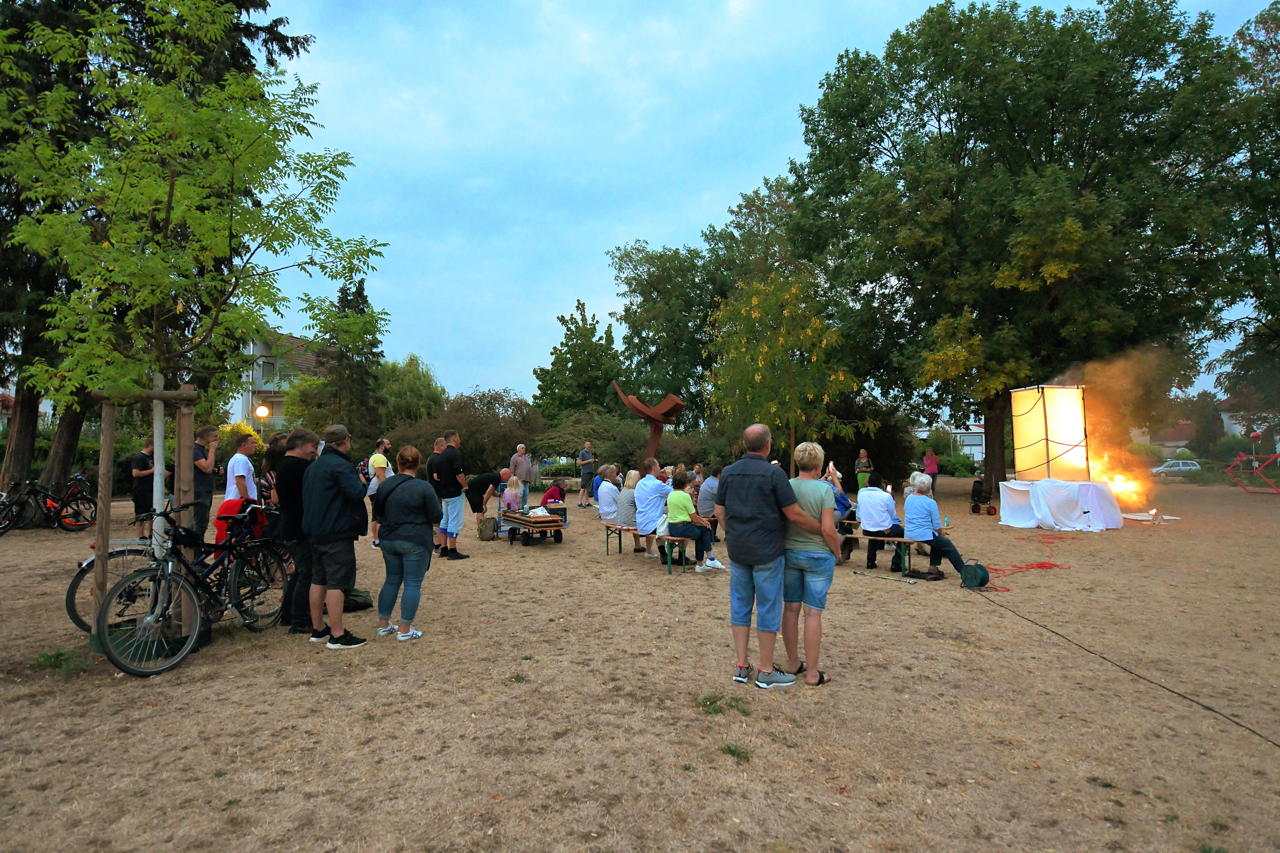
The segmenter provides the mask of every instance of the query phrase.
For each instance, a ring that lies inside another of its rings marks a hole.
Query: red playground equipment
[[[1226,475],[1246,492],[1264,494],[1280,494],[1280,485],[1276,484],[1280,477],[1280,453],[1266,454],[1246,454],[1238,451],[1235,461],[1225,469]]]

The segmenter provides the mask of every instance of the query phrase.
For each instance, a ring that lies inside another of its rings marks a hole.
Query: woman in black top
[[[396,456],[398,473],[384,480],[373,498],[373,518],[379,525],[379,544],[386,568],[386,579],[378,597],[379,625],[377,634],[385,637],[395,634],[400,641],[416,640],[423,635],[411,625],[419,605],[422,583],[429,568],[432,552],[434,525],[442,520],[441,506],[435,491],[426,481],[417,479],[417,472],[422,463],[421,453],[414,446],[404,446]],[[402,585],[400,620],[398,626],[390,624],[391,614]]]

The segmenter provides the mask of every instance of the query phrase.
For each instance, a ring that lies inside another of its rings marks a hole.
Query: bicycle
[[[123,672],[138,677],[150,677],[174,668],[194,649],[203,631],[230,611],[248,630],[261,631],[279,623],[286,579],[284,564],[277,556],[275,543],[255,537],[252,516],[262,509],[253,506],[236,515],[219,515],[218,520],[230,522],[230,532],[226,540],[211,546],[199,541],[194,531],[178,526],[173,515],[195,504],[186,504],[169,509],[144,514],[143,518],[163,518],[169,534],[161,556],[153,558],[150,565],[119,580],[108,591],[96,612],[96,630],[108,659]],[[189,560],[181,550],[186,547],[197,548],[197,557]]]
[[[57,527],[73,533],[86,529],[95,523],[97,504],[88,481],[82,474],[78,473],[71,476],[64,484],[60,495],[42,486],[34,480],[14,484],[0,499],[0,536],[13,527],[27,525],[37,513],[44,526]]]

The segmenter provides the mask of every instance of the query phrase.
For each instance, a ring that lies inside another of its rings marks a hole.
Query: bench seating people
[[[868,538],[866,553],[866,567],[868,571],[877,569],[877,555],[884,545],[886,539],[904,538],[904,528],[897,514],[895,502],[891,494],[884,490],[882,477],[879,472],[872,471],[867,478],[867,487],[858,491],[858,513],[861,524],[863,536]],[[895,548],[890,568],[892,572],[902,572],[902,549]]]

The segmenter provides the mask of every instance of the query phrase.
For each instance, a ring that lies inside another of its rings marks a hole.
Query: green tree
[[[824,318],[821,306],[815,302],[816,287],[812,279],[771,277],[762,282],[743,284],[723,303],[712,319],[717,335],[711,347],[714,366],[712,372],[712,401],[726,424],[762,423],[782,428],[778,445],[789,453],[800,441],[853,433],[853,426],[832,414],[832,402],[839,395],[857,388],[857,384],[838,362],[842,344],[839,334]]]
[[[618,247],[609,253],[624,308],[612,316],[624,325],[623,346],[629,378],[639,394],[675,394],[687,403],[679,427],[683,430],[703,426],[708,420],[711,389],[707,381],[712,365],[708,351],[716,333],[711,319],[720,304],[743,281],[761,281],[771,275],[786,276],[809,272],[807,265],[796,259],[784,228],[792,210],[792,186],[786,178],[765,179],[763,187],[743,195],[724,226],[708,226],[701,234],[705,246],[652,249],[641,240]]]
[[[382,412],[384,423],[389,427],[422,421],[440,414],[444,408],[445,392],[436,380],[430,368],[416,355],[411,353],[403,361],[385,360],[377,367],[375,374],[376,386],[385,402]]]
[[[1188,447],[1197,457],[1209,457],[1216,442],[1224,436],[1225,430],[1216,396],[1206,390],[1193,395],[1180,395],[1174,398],[1174,410],[1180,418],[1191,422],[1195,428],[1195,437],[1188,443]]]
[[[230,71],[213,84],[200,76],[203,57],[232,36],[235,9],[203,0],[186,0],[176,12],[148,5],[143,23],[153,37],[151,63],[164,74],[136,73],[132,60],[136,45],[123,35],[130,24],[114,6],[87,15],[91,25],[76,32],[33,26],[24,36],[30,49],[50,58],[75,57],[82,63],[82,78],[33,101],[8,88],[0,89],[0,121],[19,136],[17,144],[0,154],[0,169],[22,182],[26,197],[40,200],[39,210],[15,224],[12,237],[31,251],[54,260],[76,286],[44,303],[55,354],[37,363],[31,372],[56,402],[71,400],[80,388],[101,388],[120,396],[150,389],[154,375],[174,384],[197,372],[228,373],[227,353],[238,352],[243,340],[264,330],[264,316],[285,304],[276,283],[282,269],[297,268],[347,280],[368,269],[381,245],[367,239],[339,240],[320,224],[334,206],[350,156],[333,152],[299,153],[290,146],[313,129],[314,86],[286,85],[282,73]],[[89,96],[110,121],[85,138],[67,141],[58,132],[75,118],[75,100]],[[6,78],[23,80],[24,72],[9,59],[16,48],[12,32],[0,44]],[[263,260],[295,253],[302,258],[273,267]]]
[[[352,434],[358,446],[370,443],[395,422],[388,419],[387,402],[378,383],[378,374],[382,364],[381,336],[389,317],[388,313],[373,308],[366,294],[364,278],[340,284],[336,299],[308,294],[300,300],[310,320],[306,326],[321,375],[300,379],[291,386],[285,397],[285,416],[322,428],[326,424],[343,423]]]
[[[425,455],[430,453],[435,438],[451,428],[460,432],[465,471],[468,476],[490,471],[496,471],[505,466],[519,443],[532,445],[546,427],[546,420],[527,400],[508,389],[474,389],[466,393],[454,395],[448,399],[442,412],[425,420],[396,427],[389,436],[396,448],[412,443]]]
[[[992,6],[940,4],[888,40],[882,57],[858,51],[845,53],[824,80],[818,106],[802,111],[809,156],[792,167],[799,194],[792,238],[849,299],[840,326],[856,351],[852,366],[878,388],[936,388],[956,412],[977,403],[986,426],[987,459],[1002,459],[1009,388],[1048,380],[1068,367],[1153,342],[1198,347],[1239,282],[1228,193],[1238,141],[1229,118],[1237,67],[1232,51],[1212,34],[1209,18],[1183,16],[1173,0],[1105,0],[1099,9],[1054,12],[1002,2]],[[1004,477],[1002,465],[986,466],[989,485]]]
[[[0,172],[0,271],[0,377],[14,381],[17,399],[0,481],[25,478],[32,460],[36,414],[41,394],[28,371],[33,364],[54,354],[54,344],[46,338],[47,315],[42,306],[53,296],[76,287],[56,259],[42,256],[12,237],[14,225],[41,211],[51,200],[31,191],[24,176],[9,177]],[[47,32],[85,33],[95,27],[97,4],[80,0],[65,2],[24,2],[0,3],[0,30],[14,33],[14,39],[6,44],[0,82],[5,105],[32,103],[47,97],[69,99],[58,126],[47,128],[43,138],[63,154],[67,144],[107,131],[112,119],[109,108],[94,97],[89,85],[89,58],[76,51],[50,53],[39,40]],[[188,45],[201,62],[201,80],[212,82],[229,70],[250,72],[262,62],[273,68],[280,57],[295,57],[308,48],[312,37],[286,35],[287,19],[277,17],[260,25],[249,18],[268,9],[264,0],[237,0],[229,5],[235,16],[226,36],[216,44],[196,38]],[[171,80],[174,74],[154,62],[165,54],[151,49],[155,41],[174,38],[173,31],[149,27],[145,3],[129,2],[114,6],[123,25],[112,37],[133,42],[133,51],[115,53],[120,70]],[[40,477],[47,485],[56,484],[70,469],[85,417],[87,401],[82,392],[58,405],[58,429]],[[19,121],[0,123],[0,150],[18,146],[30,128]],[[201,374],[187,377],[203,388]]]
[[[1237,214],[1241,243],[1247,254],[1248,314],[1236,327],[1241,339],[1213,364],[1219,372],[1217,386],[1243,412],[1260,424],[1280,425],[1280,135],[1276,129],[1280,106],[1280,2],[1273,2],[1236,34],[1236,42],[1247,59],[1240,78],[1240,106],[1238,122],[1244,138],[1239,175]]]
[[[532,403],[547,418],[554,421],[566,414],[589,407],[609,407],[617,397],[611,388],[612,382],[623,377],[622,360],[615,346],[612,325],[606,324],[602,334],[596,315],[587,316],[585,303],[577,299],[573,313],[556,317],[565,331],[562,341],[551,349],[551,366],[534,368],[533,375],[539,384]]]

